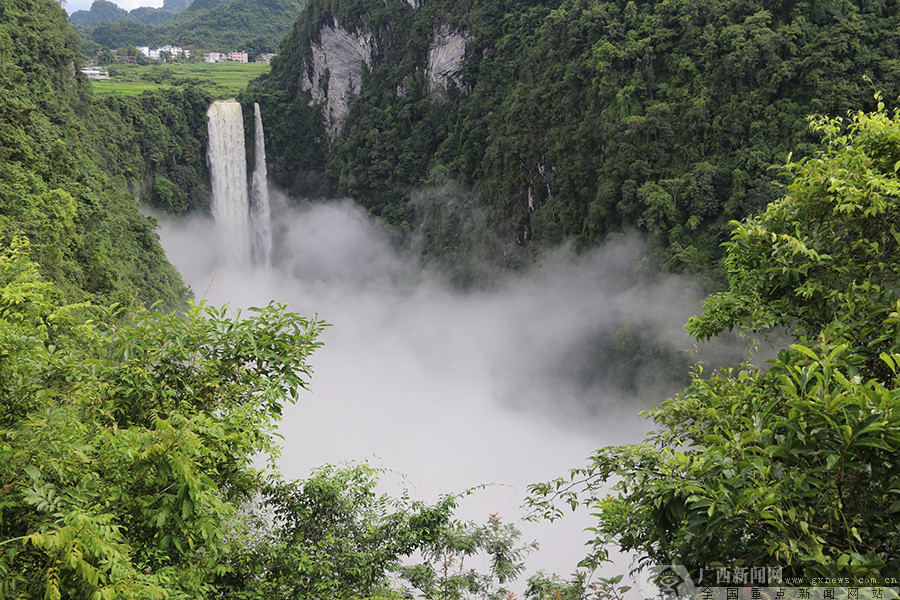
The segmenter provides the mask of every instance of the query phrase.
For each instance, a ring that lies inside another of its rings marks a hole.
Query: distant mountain
[[[104,47],[114,49],[130,44],[143,45],[175,44],[203,49],[230,50],[245,50],[252,55],[267,52],[274,52],[297,18],[306,0],[196,0],[188,4],[183,0],[168,0],[162,9],[140,8],[127,13],[106,0],[96,0],[91,10],[73,13],[73,22],[90,29],[87,33],[91,40]],[[105,5],[109,5],[118,9],[115,18]],[[186,6],[178,12],[173,11],[182,5]]]
[[[299,15],[306,0],[195,0],[188,8],[171,21],[157,28],[156,33],[160,39],[175,44],[222,50],[244,49],[252,54],[276,51],[279,43],[290,30],[293,23]]]
[[[102,22],[115,22],[129,19],[129,13],[114,3],[107,0],[95,0],[89,10],[79,10],[72,13],[69,18],[71,23],[90,28],[95,27]]]
[[[114,3],[107,0],[95,0],[89,11],[81,10],[73,12],[70,16],[70,23],[87,28],[94,28],[103,23],[116,23],[126,21],[133,21],[148,25],[157,25],[170,20],[190,5],[190,0],[165,0],[163,8],[141,7],[134,9],[129,12],[124,10]]]
[[[164,0],[163,6],[163,10],[177,13],[187,9],[191,2],[190,0]]]
[[[129,12],[129,17],[133,20],[148,25],[157,25],[168,21],[175,17],[178,12],[163,9],[159,9],[151,7],[139,7]]]

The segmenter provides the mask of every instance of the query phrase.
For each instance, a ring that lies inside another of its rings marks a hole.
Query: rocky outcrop
[[[444,24],[437,33],[429,46],[427,72],[430,95],[436,100],[440,101],[448,99],[446,93],[451,82],[461,86],[461,73],[466,47],[469,37],[466,32],[456,31],[451,30],[448,24]]]
[[[337,133],[348,111],[350,100],[360,92],[363,68],[371,68],[374,43],[372,34],[364,31],[351,32],[342,28],[335,18],[322,25],[318,42],[311,47],[311,60],[300,78],[299,89],[310,92],[312,104],[323,103],[325,116],[329,132],[332,137]]]
[[[407,3],[411,6],[416,9],[421,8],[425,5],[425,0],[406,0]]]

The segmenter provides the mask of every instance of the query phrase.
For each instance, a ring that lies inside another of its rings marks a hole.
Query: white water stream
[[[268,267],[272,262],[272,237],[271,214],[269,203],[262,122],[258,105],[254,104],[255,120],[255,135],[254,144],[255,166],[252,178],[252,193],[248,186],[244,128],[242,108],[238,101],[232,100],[214,101],[208,110],[208,143],[207,160],[209,166],[212,190],[211,204],[213,217],[219,234],[218,245],[221,253],[230,266],[245,266],[250,265]]]

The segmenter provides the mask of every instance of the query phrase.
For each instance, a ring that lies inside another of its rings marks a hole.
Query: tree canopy
[[[760,332],[779,326],[790,327],[795,341],[764,370],[747,363],[710,376],[698,369],[689,388],[648,413],[659,429],[640,445],[600,449],[585,468],[573,470],[570,477],[532,487],[532,502],[548,517],[562,514],[555,501],[589,504],[599,518],[590,562],[604,559],[608,543],[637,553],[640,564],[682,564],[695,574],[708,566],[783,566],[785,576],[888,576],[900,572],[900,349],[896,249],[900,211],[897,179],[900,157],[900,112],[887,113],[880,101],[876,113],[853,112],[845,118],[813,118],[813,128],[824,136],[825,149],[784,168],[791,179],[784,198],[773,203],[760,215],[733,225],[732,241],[727,244],[728,290],[710,298],[688,327],[696,336],[707,337],[738,324]],[[605,482],[611,482],[613,493],[603,496]]]
[[[783,171],[790,178],[785,197],[773,203],[759,215],[741,223],[733,222],[732,238],[727,244],[726,267],[729,279],[729,289],[706,300],[702,314],[688,322],[688,330],[702,340],[737,326],[761,332],[779,326],[792,328],[796,335],[817,335],[832,322],[851,329],[854,337],[869,344],[888,344],[881,324],[900,296],[900,265],[896,258],[900,236],[900,181],[896,178],[900,165],[900,129],[897,114],[888,115],[880,101],[878,113],[850,112],[846,119],[818,117],[811,119],[811,129],[822,134],[827,149],[817,155],[786,164]]]
[[[440,186],[448,179],[476,194],[478,207],[489,216],[492,236],[505,243],[484,245],[479,250],[502,262],[515,254],[515,246],[551,246],[568,239],[581,249],[603,241],[609,234],[635,227],[647,234],[655,257],[669,269],[708,272],[728,231],[727,222],[759,212],[780,194],[767,167],[788,155],[807,156],[816,148],[803,118],[810,114],[841,114],[851,108],[872,109],[871,86],[897,94],[898,14],[888,3],[850,1],[821,2],[656,0],[645,2],[598,0],[505,0],[498,2],[431,0],[414,9],[401,0],[310,0],[267,75],[249,93],[262,104],[273,162],[271,172],[281,186],[298,194],[349,195],[397,226],[414,226],[417,206],[409,205],[411,190]],[[298,85],[309,69],[320,30],[332,23],[373,39],[372,61],[339,131],[332,137],[322,130],[322,111]],[[437,96],[430,89],[428,58],[442,31],[457,32],[468,40],[456,83]],[[459,245],[477,246],[472,230],[432,221],[426,253],[454,252],[440,241],[453,236]]]
[[[197,305],[183,315],[64,303],[57,287],[41,279],[37,265],[28,259],[29,243],[20,236],[0,252],[0,345],[3,349],[0,375],[3,412],[0,416],[0,537],[4,541],[0,562],[0,583],[4,597],[39,595],[49,598],[154,598],[162,596],[192,599],[206,594],[219,572],[236,510],[259,490],[262,482],[252,457],[262,452],[277,456],[272,429],[284,402],[293,401],[309,373],[306,357],[319,346],[316,337],[322,325],[274,305],[249,311],[249,318]]]

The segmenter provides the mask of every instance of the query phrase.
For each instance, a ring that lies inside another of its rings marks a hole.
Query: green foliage
[[[814,148],[803,118],[810,113],[840,114],[852,107],[866,106],[870,93],[864,74],[889,95],[895,95],[900,16],[880,2],[840,2],[830,11],[813,2],[658,1],[633,3],[604,0],[507,0],[487,3],[432,0],[416,10],[404,2],[311,0],[280,49],[272,71],[250,91],[264,105],[270,155],[287,154],[271,170],[280,185],[288,188],[312,171],[325,178],[322,193],[350,196],[399,225],[408,217],[409,191],[430,183],[430,174],[441,168],[456,182],[475,191],[497,237],[505,243],[551,245],[568,238],[581,247],[601,242],[610,232],[636,227],[648,233],[659,260],[669,269],[705,271],[718,255],[719,236],[729,221],[756,212],[779,195],[767,168],[793,150],[800,157]],[[321,108],[308,106],[309,96],[298,89],[321,29],[333,16],[344,29],[371,33],[378,48],[339,133],[333,140],[317,131],[304,138],[305,152],[295,152],[292,141],[276,131],[302,132],[322,120]],[[426,74],[429,45],[443,26],[469,35],[458,86],[451,86],[442,99],[430,92]]]
[[[264,491],[249,529],[244,530],[229,560],[232,569],[218,581],[220,588],[243,598],[287,598],[309,597],[356,598],[391,594],[389,575],[407,557],[446,526],[455,503],[449,496],[433,506],[411,501],[405,494],[398,499],[375,493],[379,472],[364,465],[341,467],[325,466],[318,469],[306,480],[293,482],[272,480]]]
[[[520,544],[521,533],[513,524],[503,523],[498,514],[491,514],[485,524],[455,522],[445,528],[435,539],[424,545],[422,552],[426,562],[418,565],[400,567],[400,573],[424,598],[450,600],[478,597],[493,600],[509,598],[511,594],[505,585],[513,581],[524,569],[523,558],[537,547],[536,543]],[[491,568],[484,574],[469,566],[479,556],[485,557]]]
[[[149,91],[137,97],[109,96],[94,103],[90,126],[96,149],[95,160],[117,184],[148,205],[170,214],[181,214],[193,210],[206,210],[210,204],[205,155],[206,133],[206,111],[212,98],[206,90],[192,86]]]
[[[62,303],[59,289],[39,277],[37,265],[28,259],[28,243],[19,238],[0,252],[0,375],[3,408],[0,412],[0,586],[5,597],[88,598],[199,598],[211,595],[213,581],[227,570],[220,561],[229,548],[228,534],[239,505],[262,489],[262,480],[252,461],[261,452],[278,455],[271,430],[285,402],[293,402],[310,372],[305,360],[316,347],[321,324],[273,306],[251,310],[248,318],[196,305],[183,315],[138,312]]]
[[[30,2],[7,0],[0,15],[0,159],[4,166],[0,173],[0,240],[7,244],[18,234],[30,236],[32,257],[40,263],[44,275],[56,281],[72,301],[89,297],[102,302],[153,302],[159,300],[172,307],[184,302],[186,292],[176,271],[166,262],[150,221],[137,213],[133,197],[112,185],[91,157],[108,141],[109,133],[94,135],[89,86],[77,69],[80,65],[78,38],[57,3],[49,1]]]
[[[592,581],[587,571],[578,570],[570,576],[568,582],[555,575],[547,575],[541,571],[528,578],[528,586],[525,591],[525,598],[532,600],[585,600],[592,598],[599,600],[623,600],[631,587],[619,584],[624,579],[621,575],[609,578],[598,578]]]
[[[139,8],[118,19],[107,19],[103,22],[96,22],[92,19],[83,19],[83,25],[93,28],[85,32],[90,39],[104,48],[115,49],[128,44],[145,45],[175,44],[193,48],[195,52],[205,48],[223,51],[239,49],[254,55],[275,51],[303,6],[305,0],[228,0],[212,3],[198,1],[191,3],[185,10],[175,13],[143,13]]]
[[[245,517],[237,532],[232,554],[227,559],[229,570],[216,581],[220,590],[239,598],[289,599],[306,597],[351,598],[380,597],[410,597],[414,593],[423,598],[505,598],[507,591],[503,586],[523,571],[522,557],[533,545],[519,545],[519,532],[493,514],[484,526],[452,520],[458,497],[447,494],[433,505],[411,500],[406,491],[397,498],[375,492],[381,472],[364,465],[335,466],[325,465],[304,480],[292,482],[273,479]],[[489,558],[490,570],[485,574],[464,564],[479,556]]]
[[[791,179],[785,198],[771,204],[763,213],[743,223],[733,223],[732,240],[726,244],[729,290],[706,300],[703,314],[687,323],[691,333],[702,339],[736,326],[762,331],[781,326],[790,328],[801,334],[816,335],[834,319],[853,329],[858,342],[870,344],[876,353],[878,345],[886,342],[879,326],[900,295],[900,267],[895,259],[900,238],[900,187],[896,177],[900,163],[900,113],[887,114],[881,102],[876,113],[853,112],[846,118],[814,118],[811,126],[825,138],[826,151],[783,167]]]
[[[708,565],[783,566],[787,575],[885,575],[897,573],[900,538],[894,525],[898,513],[900,421],[896,374],[887,386],[876,380],[862,381],[848,347],[824,342],[785,349],[766,373],[747,365],[705,379],[699,372],[688,389],[649,413],[660,429],[644,445],[600,449],[586,468],[573,470],[570,478],[532,487],[534,499],[553,498],[574,504],[584,501],[599,517],[589,565],[606,558],[606,544],[617,543],[623,550],[636,552],[644,564],[684,564],[695,570]],[[539,499],[536,504],[551,517],[560,516],[560,509]],[[610,495],[601,482],[616,481]],[[896,365],[896,357],[885,356],[886,363]]]
[[[777,326],[791,326],[798,342],[781,351],[766,372],[747,364],[708,377],[699,369],[687,390],[648,412],[658,428],[644,444],[600,449],[585,468],[573,470],[569,477],[532,487],[532,505],[550,519],[563,514],[558,504],[587,504],[598,518],[592,552],[583,564],[591,566],[605,559],[609,543],[637,553],[641,564],[683,564],[695,571],[705,566],[781,566],[786,574],[801,576],[891,576],[900,571],[900,534],[896,524],[900,511],[900,339],[897,280],[897,166],[900,162],[900,117],[887,115],[879,102],[877,113],[852,113],[847,120],[818,118],[813,122],[827,142],[827,150],[786,167],[792,178],[785,197],[736,228],[728,248],[729,290],[706,301],[703,314],[687,323],[690,330],[702,338],[739,324],[759,331]]]
[[[112,50],[124,47],[128,45],[150,45],[154,43],[153,32],[155,28],[146,24],[129,20],[110,22],[102,22],[85,34],[94,42],[103,48]]]

